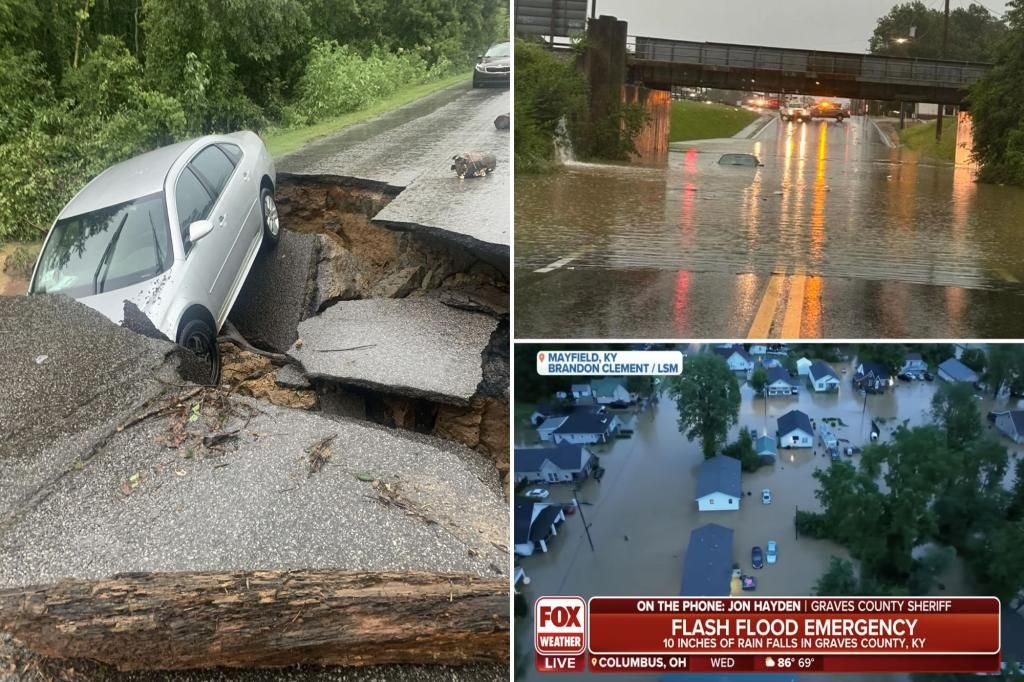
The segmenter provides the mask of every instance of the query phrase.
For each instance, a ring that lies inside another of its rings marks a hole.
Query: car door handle
[[[225,223],[225,215],[220,215],[217,220],[218,224],[222,224],[221,225]]]

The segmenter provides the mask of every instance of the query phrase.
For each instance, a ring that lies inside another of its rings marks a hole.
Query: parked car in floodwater
[[[723,166],[758,167],[763,166],[757,157],[751,154],[739,153],[728,153],[722,155],[717,163]]]
[[[280,235],[280,221],[274,196],[276,177],[273,161],[258,135],[245,131],[224,135],[211,135],[160,148],[107,168],[84,187],[61,211],[46,237],[31,278],[29,294],[60,293],[76,299],[121,324],[129,303],[137,307],[160,333],[199,355],[209,366],[211,383],[218,381],[220,362],[216,339],[264,241],[275,245]]]
[[[472,83],[473,89],[488,85],[497,85],[510,86],[511,56],[511,47],[509,41],[492,44],[485,54],[480,56],[474,70]]]

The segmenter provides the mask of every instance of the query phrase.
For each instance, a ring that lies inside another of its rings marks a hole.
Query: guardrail
[[[978,80],[991,68],[989,64],[889,57],[713,43],[705,43],[641,37],[631,37],[627,42],[627,50],[635,59],[696,65],[733,67],[743,69],[806,73],[812,77],[831,76],[883,83],[906,83],[962,89]]]

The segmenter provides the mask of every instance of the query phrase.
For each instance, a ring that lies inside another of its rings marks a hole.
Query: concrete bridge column
[[[957,115],[956,139],[955,146],[955,164],[958,166],[974,166],[976,165],[973,159],[973,119],[969,111],[959,111]]]
[[[627,22],[618,20],[614,17],[602,15],[596,19],[588,20],[587,47],[583,57],[583,70],[590,87],[590,113],[596,118],[607,116],[614,105],[621,100],[626,73],[626,54]]]

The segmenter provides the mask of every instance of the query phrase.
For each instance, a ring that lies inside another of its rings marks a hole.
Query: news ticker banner
[[[994,672],[1000,669],[1000,601],[994,597],[912,597],[890,598],[846,597],[790,597],[768,598],[738,597],[593,597],[587,603],[580,597],[540,597],[535,604],[535,644],[537,669],[543,672],[597,672],[644,673],[733,671],[738,672],[919,673],[938,672]]]
[[[537,353],[537,373],[546,376],[576,376],[679,375],[683,370],[683,353],[678,351],[579,350],[542,350]]]

